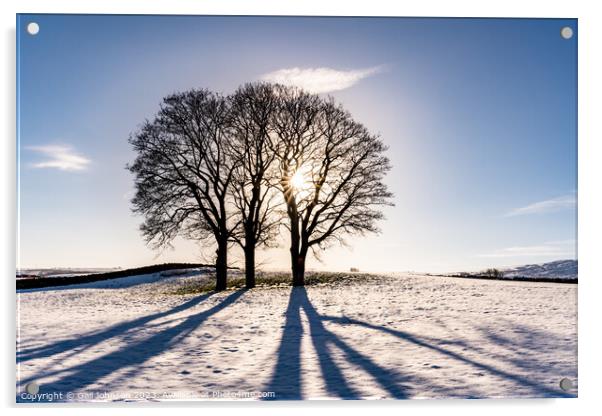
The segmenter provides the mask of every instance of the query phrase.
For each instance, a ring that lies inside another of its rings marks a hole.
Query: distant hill
[[[160,264],[136,268],[99,273],[95,273],[79,275],[68,275],[62,274],[51,277],[45,276],[30,276],[26,277],[22,275],[17,277],[16,284],[16,290],[68,285],[94,282],[118,278],[147,274],[203,267],[214,267],[211,265],[196,263],[165,263]]]
[[[120,268],[44,268],[34,269],[28,268],[30,269],[21,269],[16,271],[16,275],[17,279],[21,278],[42,277],[64,277],[86,275],[116,271],[121,270]]]
[[[489,269],[478,272],[466,272],[454,273],[439,275],[442,276],[477,279],[498,280],[505,280],[564,283],[578,283],[578,264],[577,260],[559,260],[550,262],[538,264],[531,264],[501,269]]]
[[[577,260],[560,260],[539,264],[531,264],[505,269],[503,268],[504,276],[510,278],[515,278],[552,279],[574,280],[578,278],[578,264]]]

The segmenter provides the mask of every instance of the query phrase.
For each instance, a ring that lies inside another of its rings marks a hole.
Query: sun
[[[307,176],[303,171],[304,170],[300,168],[294,173],[290,180],[290,183],[297,191],[304,190],[308,189],[311,185]]]

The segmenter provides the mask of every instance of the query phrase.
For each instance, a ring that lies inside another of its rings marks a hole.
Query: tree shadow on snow
[[[288,400],[303,400],[302,389],[301,344],[303,333],[303,329],[300,312],[304,312],[309,323],[309,331],[312,343],[317,355],[320,368],[327,391],[333,396],[345,399],[362,399],[362,393],[351,386],[345,378],[340,368],[333,359],[333,352],[336,347],[348,361],[360,367],[377,381],[377,382],[392,398],[403,399],[408,397],[404,383],[408,378],[402,376],[396,372],[378,365],[369,357],[360,353],[335,334],[324,327],[323,322],[326,318],[318,313],[309,300],[305,287],[295,287],[291,291],[281,343],[279,349],[274,373],[268,387],[264,390],[276,393],[274,397],[269,399]]]
[[[365,395],[349,384],[332,357],[334,349],[340,350],[347,361],[358,366],[378,382],[381,388],[387,392],[390,398],[401,399],[410,398],[410,382],[433,386],[435,382],[402,375],[395,371],[378,365],[369,357],[357,351],[331,331],[325,328],[324,322],[334,323],[346,326],[358,326],[369,330],[383,332],[400,340],[434,352],[452,360],[513,383],[522,388],[528,388],[534,397],[575,397],[575,395],[500,368],[477,360],[452,350],[445,346],[459,344],[472,348],[463,341],[452,342],[419,336],[406,332],[346,317],[336,317],[319,314],[309,300],[305,287],[292,288],[287,310],[285,314],[286,319],[274,372],[266,390],[276,393],[270,400],[296,400],[303,399],[303,388],[301,354],[301,344],[304,333],[301,316],[303,310],[309,323],[309,334],[317,356],[324,384],[329,395],[345,399],[360,399]],[[470,394],[467,398],[487,397],[479,394]],[[399,351],[389,351],[392,354],[403,352],[401,343]]]
[[[43,385],[43,392],[75,391],[86,388],[112,373],[128,368],[136,369],[150,359],[159,355],[178,343],[212,316],[232,304],[244,294],[245,290],[239,290],[225,297],[221,302],[202,312],[183,318],[182,322],[144,339],[135,341],[117,350],[102,356],[74,366],[50,372],[40,373],[26,379],[21,380],[21,385],[37,379],[61,374],[62,378],[54,382]],[[165,313],[152,315],[119,325],[111,331],[103,331],[102,335],[92,336],[88,340],[88,345],[93,342],[105,340],[109,336],[115,336],[115,332],[123,332],[149,321],[158,317],[158,315],[164,316],[175,311],[180,311],[195,305],[212,295],[208,294],[199,298],[194,299]],[[58,350],[62,350],[67,344],[53,347]],[[44,354],[49,354],[50,350],[46,350]]]
[[[24,362],[35,359],[45,358],[66,352],[70,352],[69,356],[83,352],[87,349],[112,338],[120,336],[143,328],[145,324],[158,319],[181,312],[197,305],[204,301],[214,294],[214,292],[196,297],[169,310],[151,314],[135,319],[117,324],[105,329],[59,341],[51,344],[38,347],[17,349],[17,363]]]
[[[534,396],[541,397],[574,397],[574,394],[551,388],[545,385],[520,375],[513,374],[507,371],[485,363],[469,358],[464,355],[446,348],[442,347],[440,343],[428,342],[420,337],[404,331],[397,330],[375,325],[361,321],[347,318],[331,317],[324,317],[325,320],[346,324],[358,325],[367,328],[384,332],[416,345],[436,352],[463,364],[467,364],[475,368],[515,383],[517,386],[530,388]]]

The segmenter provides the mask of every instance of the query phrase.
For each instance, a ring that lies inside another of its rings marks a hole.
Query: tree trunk
[[[301,233],[295,196],[293,187],[289,183],[289,172],[287,167],[284,174],[285,181],[284,179],[285,190],[284,197],[287,204],[287,211],[290,221],[290,225],[291,245],[290,249],[291,257],[291,265],[293,286],[305,286],[305,281],[304,277],[305,271],[305,259],[307,251],[306,246],[301,244],[306,242],[301,240]]]
[[[221,291],[226,289],[227,285],[227,239],[221,239],[218,243],[218,247],[216,252],[217,256],[216,263],[216,291]]]
[[[245,288],[248,289],[254,288],[256,283],[255,278],[255,243],[251,241],[247,240],[246,245],[244,249],[245,261]]]
[[[293,282],[293,286],[304,286],[304,279],[305,257],[302,258],[300,252],[300,239],[298,223],[295,219],[295,222],[291,221],[291,245],[290,249],[291,257],[291,266]],[[291,219],[293,218],[291,215]]]
[[[292,255],[292,260],[293,286],[304,286],[305,284],[304,273],[305,275],[305,265],[306,255],[302,254]]]

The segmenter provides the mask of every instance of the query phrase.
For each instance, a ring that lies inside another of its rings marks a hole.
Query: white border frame
[[[235,0],[223,1],[163,0],[153,1],[127,0],[51,1],[34,0],[6,1],[0,2],[3,39],[2,89],[4,96],[0,104],[3,130],[2,151],[3,162],[1,188],[4,202],[2,206],[2,229],[5,230],[0,249],[4,274],[3,307],[6,312],[2,350],[4,359],[1,386],[3,407],[11,407],[10,413],[14,412],[15,370],[14,354],[15,314],[15,285],[13,277],[16,255],[16,227],[15,66],[15,13],[191,14],[379,16],[494,17],[554,17],[579,19],[579,162],[578,166],[579,188],[579,315],[579,399],[466,400],[351,402],[202,403],[193,408],[188,405],[178,405],[178,412],[226,412],[263,415],[267,412],[302,414],[342,406],[345,413],[360,415],[371,410],[388,413],[418,411],[422,414],[481,414],[486,411],[491,416],[524,411],[545,411],[546,415],[587,414],[602,406],[597,400],[600,375],[600,327],[602,284],[602,272],[598,242],[602,231],[600,216],[602,205],[600,194],[602,132],[600,128],[601,108],[596,106],[600,91],[602,36],[602,18],[596,12],[596,2],[575,0],[535,2],[516,0],[488,2],[470,0],[405,2],[344,0]],[[104,409],[92,409],[88,406],[42,405],[49,413],[60,414],[66,413],[80,414],[85,406],[85,412],[95,414]],[[163,414],[169,404],[152,406],[136,405],[151,414]],[[38,410],[20,406],[19,414]],[[115,405],[104,405],[113,413]]]

